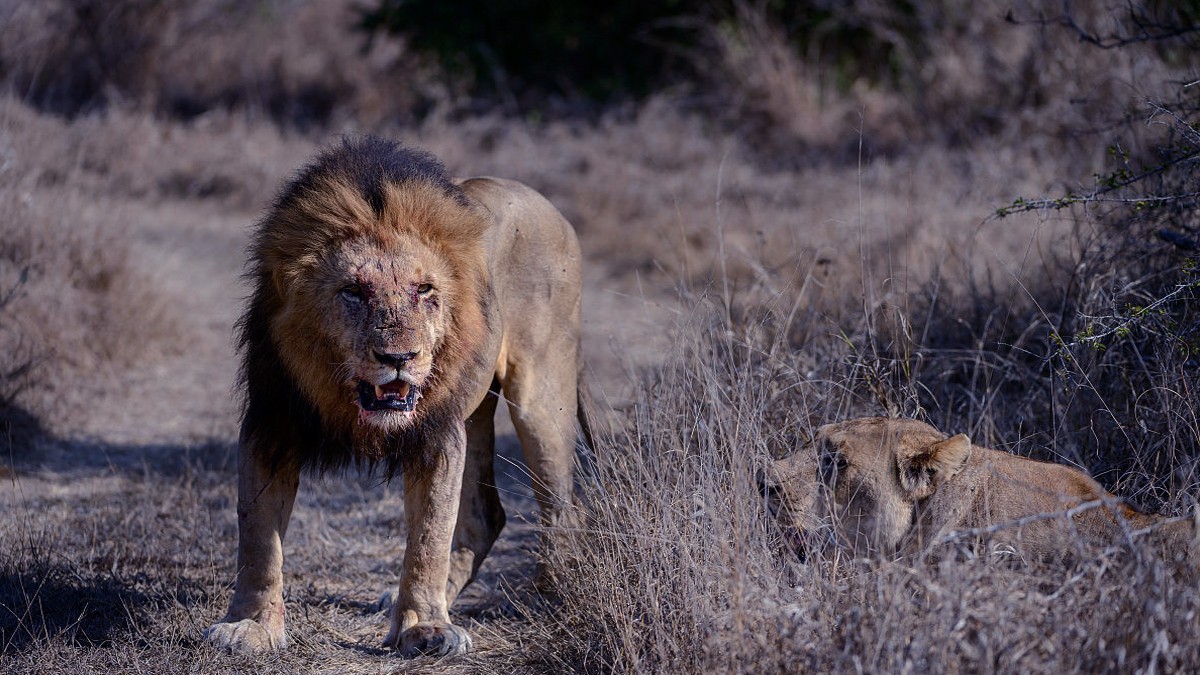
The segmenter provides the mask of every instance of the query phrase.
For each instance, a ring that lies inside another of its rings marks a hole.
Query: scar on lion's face
[[[335,255],[328,256],[318,274],[312,275],[311,296],[333,320],[327,325],[327,338],[336,346],[334,351],[349,357],[338,367],[336,377],[345,391],[346,406],[356,406],[358,422],[385,428],[407,427],[419,417],[422,395],[436,373],[437,357],[447,330],[447,294],[443,290],[449,279],[437,256],[414,237],[406,237],[402,245],[385,248],[370,241],[352,240],[343,243]]]

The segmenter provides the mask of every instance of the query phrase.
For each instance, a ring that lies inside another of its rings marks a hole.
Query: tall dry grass
[[[319,2],[309,0],[251,3],[223,0],[184,2],[149,0],[37,0],[10,0],[0,6],[0,82],[16,96],[42,110],[72,117],[112,107],[128,108],[186,121],[212,113],[235,111],[251,119],[268,120],[290,130],[319,131],[329,126],[374,125],[393,119],[410,120],[447,95],[446,88],[433,77],[433,67],[407,51],[401,41],[379,41],[368,45],[365,35],[355,30],[357,4],[351,1]]]
[[[629,672],[954,671],[1057,672],[1186,671],[1200,661],[1195,642],[1200,593],[1169,564],[1135,545],[1086,550],[1068,564],[998,561],[965,544],[930,558],[858,561],[835,549],[800,561],[771,520],[758,479],[766,461],[796,449],[822,423],[867,414],[921,415],[948,431],[1024,454],[1074,461],[1124,496],[1173,514],[1187,514],[1198,497],[1196,371],[1143,339],[1139,343],[1153,358],[1118,349],[1090,362],[1066,356],[1048,325],[1064,284],[1078,284],[1082,296],[1109,286],[1111,269],[1082,265],[1121,243],[1111,230],[1102,230],[1078,250],[1078,265],[1023,291],[1023,299],[999,305],[987,289],[941,290],[937,279],[920,289],[928,301],[838,316],[806,313],[794,290],[765,299],[749,318],[731,318],[730,297],[693,298],[676,346],[621,423],[603,437],[583,485],[583,503],[592,520],[551,553],[560,604],[545,616],[548,645],[539,662],[565,669]],[[792,341],[799,332],[808,336],[800,350]]]
[[[799,446],[823,423],[869,413],[922,417],[950,433],[967,432],[976,442],[1084,468],[1109,488],[1143,508],[1186,516],[1200,497],[1196,294],[1194,108],[1176,109],[1162,161],[1171,163],[1150,185],[1129,183],[1128,157],[1097,178],[1097,194],[1048,200],[1043,215],[1063,224],[1049,249],[1028,251],[984,275],[973,270],[975,255],[950,248],[938,262],[890,251],[848,275],[831,274],[829,260],[798,258],[792,275],[762,264],[747,279],[736,265],[713,265],[725,273],[698,288],[688,285],[674,349],[648,381],[640,399],[600,443],[581,491],[591,522],[551,552],[560,603],[545,619],[546,645],[537,662],[564,669],[640,672],[903,671],[1110,672],[1189,672],[1200,660],[1192,637],[1199,626],[1195,580],[1136,544],[1087,549],[1065,564],[990,555],[975,546],[954,544],[932,556],[895,560],[856,560],[834,548],[801,562],[770,519],[757,478],[766,462]]]
[[[42,165],[22,151],[23,141],[9,129],[0,136],[0,150],[5,156],[7,170],[0,172],[0,293],[0,436],[5,436],[4,448],[25,447],[29,439],[26,433],[42,415],[71,412],[55,400],[78,390],[96,393],[95,382],[146,357],[155,358],[156,338],[173,334],[171,320],[147,279],[135,269],[120,219],[108,198],[87,195],[78,190],[45,190],[46,183],[69,180],[69,173],[57,173],[55,168]],[[0,118],[8,118],[12,108],[0,109]],[[8,445],[13,433],[21,440]]]
[[[1193,18],[1173,16],[1169,3],[1129,3],[1119,0],[1049,6],[1044,3],[991,0],[964,5],[953,0],[817,2],[797,11],[803,34],[777,20],[777,5],[739,0],[731,17],[709,25],[710,50],[695,57],[710,76],[707,93],[716,95],[718,117],[722,111],[764,152],[821,147],[824,156],[852,161],[862,146],[884,154],[907,153],[917,144],[972,146],[994,139],[1028,148],[1045,162],[1066,151],[1076,160],[1095,160],[1125,113],[1134,116],[1119,131],[1125,138],[1137,133],[1143,100],[1172,100],[1184,73],[1195,68]],[[1170,40],[1136,39],[1118,49],[1099,49],[1080,35],[1139,35],[1139,23],[1154,20],[1189,31]],[[1090,158],[1080,153],[1079,137],[1098,136]]]

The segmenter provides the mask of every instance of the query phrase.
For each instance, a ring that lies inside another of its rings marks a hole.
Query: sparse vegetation
[[[264,664],[278,670],[508,672],[957,671],[1084,672],[1196,670],[1200,592],[1133,548],[1093,551],[1065,566],[987,562],[967,546],[939,560],[859,561],[835,552],[800,563],[767,513],[756,477],[767,459],[788,452],[819,424],[862,414],[912,415],[990,446],[1077,465],[1140,507],[1183,516],[1200,497],[1199,162],[1195,9],[1190,3],[1125,2],[1038,6],[1019,2],[795,3],[808,14],[788,16],[778,3],[731,2],[688,29],[695,42],[664,88],[580,118],[486,97],[393,37],[365,49],[354,2],[57,2],[2,5],[0,13],[0,345],[0,660],[8,672],[218,672],[264,666],[212,652],[198,636],[222,612],[233,576],[236,404],[230,329],[246,290],[237,284],[247,227],[282,179],[323,143],[346,131],[377,131],[435,151],[457,173],[517,177],[548,195],[578,228],[585,252],[585,351],[601,433],[579,487],[591,519],[547,554],[553,593],[543,594],[532,583],[536,528],[515,517],[457,614],[476,636],[477,653],[454,661],[405,664],[376,649],[387,623],[371,604],[397,579],[403,522],[397,486],[359,475],[305,482],[287,541],[287,602],[294,647]],[[510,513],[535,511],[506,434],[503,491]]]

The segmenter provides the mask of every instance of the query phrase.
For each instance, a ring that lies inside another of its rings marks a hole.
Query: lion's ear
[[[948,439],[935,443],[912,454],[898,457],[898,472],[901,485],[914,500],[924,499],[932,495],[943,483],[959,473],[963,468],[971,453],[972,445],[968,435],[959,434]]]
[[[290,297],[294,292],[293,287],[301,274],[299,267],[295,262],[275,264],[271,269],[271,274],[274,290],[278,298],[283,299]]]
[[[287,290],[287,277],[281,268],[277,266],[271,272],[272,282],[276,296],[280,298],[285,298]]]

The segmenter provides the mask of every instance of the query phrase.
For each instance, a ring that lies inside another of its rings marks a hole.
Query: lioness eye
[[[364,297],[363,289],[358,284],[350,284],[340,289],[339,294],[345,299],[356,302],[361,301]]]
[[[833,483],[841,473],[842,475],[848,466],[848,462],[841,454],[836,451],[830,451],[821,455],[819,468],[822,480],[827,483]]]
[[[418,286],[417,290],[418,294],[423,295],[430,293],[433,289],[433,285],[426,283]]]

